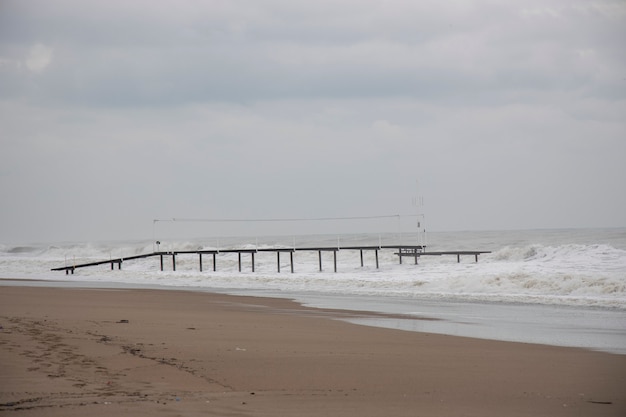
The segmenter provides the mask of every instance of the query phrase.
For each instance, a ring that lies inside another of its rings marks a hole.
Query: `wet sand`
[[[179,291],[0,287],[0,415],[23,416],[108,416],[112,415],[161,416],[461,416],[625,416],[626,408],[626,355],[616,355],[579,349],[493,341],[359,326],[335,319],[369,313],[309,309],[287,300]]]

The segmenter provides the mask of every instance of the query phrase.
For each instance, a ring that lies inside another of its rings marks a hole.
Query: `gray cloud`
[[[0,189],[8,198],[0,206],[2,240],[102,239],[145,236],[154,217],[283,217],[361,215],[409,211],[417,177],[426,198],[429,227],[436,229],[626,226],[626,199],[622,182],[626,172],[622,159],[626,152],[626,52],[621,44],[626,32],[626,6],[618,1],[482,2],[343,1],[302,4],[281,1],[213,2],[187,5],[164,2],[86,2],[56,0],[47,2],[4,1],[0,8]]]

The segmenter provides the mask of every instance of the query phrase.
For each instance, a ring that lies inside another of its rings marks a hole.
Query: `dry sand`
[[[230,296],[179,291],[66,289],[0,286],[0,415],[17,416],[281,416],[626,416],[626,356],[559,347],[491,341],[359,326],[333,319],[349,313],[309,309],[286,300]]]

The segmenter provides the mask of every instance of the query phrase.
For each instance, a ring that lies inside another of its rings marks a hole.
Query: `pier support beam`
[[[319,263],[319,271],[322,272],[322,257],[321,250],[318,251]]]
[[[216,269],[216,253],[213,253],[213,270],[215,273]]]
[[[460,263],[460,254],[457,254],[457,263]]]
[[[360,253],[361,268],[362,267],[364,266],[363,255],[363,251],[361,248]]]
[[[255,272],[255,253],[253,252],[251,252],[252,269],[252,272]]]
[[[337,250],[335,250],[333,251],[334,267],[334,272],[337,272]]]
[[[203,270],[203,265],[202,258],[203,254],[201,253],[199,253],[199,271],[202,272]]]
[[[242,269],[241,258],[241,252],[238,252],[238,267],[240,273]]]
[[[173,252],[172,254],[172,263],[173,271],[176,271],[176,256]]]
[[[378,249],[375,250],[376,267],[378,270],[379,268],[379,262],[378,253]]]
[[[294,269],[293,256],[293,251],[291,251],[290,254],[290,261],[291,273],[294,273]]]
[[[163,271],[164,269],[163,254],[158,255],[160,256],[160,270]]]

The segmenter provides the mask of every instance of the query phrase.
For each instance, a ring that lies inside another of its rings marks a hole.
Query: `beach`
[[[340,319],[375,316],[375,313],[341,311],[305,308],[289,300],[170,290],[82,289],[6,286],[0,292],[0,414],[20,416],[136,415],[297,416],[447,416],[451,415],[482,416],[567,416],[571,415],[622,416],[626,411],[626,356],[572,348],[494,341],[370,327],[348,323]]]

